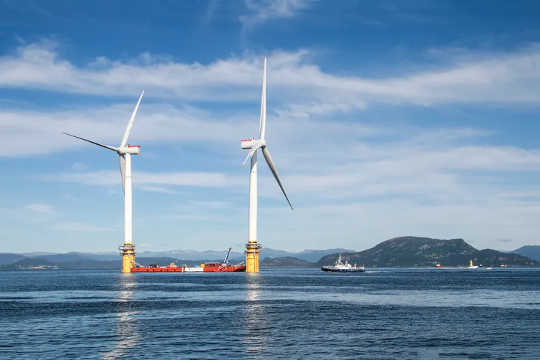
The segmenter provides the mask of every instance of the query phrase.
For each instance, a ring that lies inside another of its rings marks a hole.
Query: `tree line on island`
[[[356,251],[344,249],[310,250],[295,253],[272,249],[263,249],[261,253],[261,267],[317,267],[334,264],[340,254],[343,260],[353,264],[364,265],[368,267],[430,267],[438,265],[451,267],[467,266],[471,259],[476,265],[491,266],[524,266],[531,267],[540,266],[540,246],[525,246],[512,252],[503,252],[490,249],[478,250],[462,239],[453,239],[445,240],[422,237],[405,236],[387,240],[369,249],[362,251]],[[22,254],[0,253],[0,270],[57,269],[118,269],[121,257],[115,254],[94,254],[76,253],[54,254]],[[165,265],[171,263],[192,265],[207,262],[221,262],[217,251],[199,252],[172,251],[170,252],[143,252],[136,260],[142,264],[152,264]],[[243,257],[241,252],[234,252],[231,257],[231,262],[241,262]]]

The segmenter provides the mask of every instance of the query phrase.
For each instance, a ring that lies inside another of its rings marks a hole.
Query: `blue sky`
[[[2,0],[0,4],[0,222],[0,251],[114,251],[122,240],[122,193],[117,155],[63,136],[63,130],[116,146],[119,142],[140,90],[146,90],[129,142],[141,145],[141,155],[134,158],[134,239],[139,250],[242,248],[247,238],[248,168],[243,166],[239,139],[257,134],[262,61],[269,56],[267,141],[295,210],[291,213],[265,165],[261,165],[259,240],[267,247],[294,250],[337,247],[364,249],[393,236],[416,235],[449,238],[461,237],[478,248],[513,249],[525,244],[539,244],[540,202],[540,43],[539,6],[536,2],[356,1],[331,2],[296,0],[268,1],[52,2]]]

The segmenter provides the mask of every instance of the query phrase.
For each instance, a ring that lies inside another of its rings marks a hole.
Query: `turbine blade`
[[[262,150],[263,154],[268,165],[271,171],[286,199],[292,211],[293,207],[289,199],[281,182],[279,178],[277,170],[273,162],[270,154],[267,148],[263,146]]]
[[[119,154],[120,165],[120,169],[122,180],[122,185],[123,191],[125,194],[125,176],[126,162],[125,157],[122,153],[120,156]]]
[[[242,164],[244,166],[245,166],[249,158],[251,158],[255,152],[259,148],[253,148],[252,150],[251,148],[244,160]]]
[[[263,80],[262,87],[261,102],[260,121],[259,138],[263,140],[265,139],[266,121],[266,99],[267,77],[267,59],[265,56],[264,61]]]
[[[124,134],[120,147],[125,147],[127,143],[134,120],[139,107],[141,101],[144,94],[144,90],[143,90],[140,95],[137,103],[132,113],[129,121]]]
[[[71,134],[64,132],[63,133],[63,134],[79,139],[96,145],[110,150],[117,151],[118,151],[118,149],[114,147],[98,143],[94,141],[87,139]]]

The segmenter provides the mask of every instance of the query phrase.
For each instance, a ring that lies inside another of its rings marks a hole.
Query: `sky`
[[[141,145],[141,154],[133,157],[134,205],[134,241],[138,251],[184,249],[242,249],[247,239],[249,166],[241,166],[246,152],[240,149],[240,139],[257,136],[263,59],[268,56],[267,144],[295,210],[291,211],[265,163],[259,164],[259,240],[265,247],[289,250],[343,248],[363,250],[392,237],[408,235],[464,239],[477,248],[514,249],[526,244],[540,245],[540,3],[533,1],[312,1],[308,0],[252,1],[58,1],[0,0],[0,252],[67,251],[114,252],[123,240],[123,198],[117,154],[63,135],[63,130],[117,147],[140,91],[146,91],[128,143]]]

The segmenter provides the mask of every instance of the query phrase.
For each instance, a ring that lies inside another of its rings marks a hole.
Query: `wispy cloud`
[[[272,105],[269,109],[269,144],[285,186],[300,211],[291,214],[279,208],[273,216],[262,216],[261,227],[282,222],[266,241],[274,246],[290,247],[285,241],[294,237],[314,239],[313,246],[324,247],[327,240],[337,234],[378,234],[377,241],[393,236],[411,233],[445,237],[468,236],[488,242],[489,233],[482,230],[496,226],[500,237],[532,241],[540,211],[539,193],[526,183],[540,174],[540,153],[538,149],[496,144],[495,130],[471,127],[431,129],[365,125],[362,112],[374,104],[417,104],[428,106],[448,103],[498,105],[535,104],[540,96],[540,49],[533,47],[512,53],[460,58],[439,69],[374,79],[333,74],[312,62],[309,51],[275,52],[270,59],[269,89]],[[142,144],[172,142],[189,143],[212,152],[219,150],[219,169],[241,159],[238,138],[256,133],[261,66],[260,58],[248,55],[220,60],[209,64],[187,64],[148,55],[131,62],[103,59],[98,63],[78,67],[61,57],[56,49],[34,44],[20,49],[17,54],[0,57],[0,86],[6,87],[116,96],[136,96],[140,88],[145,88],[151,100],[142,106],[131,139]],[[46,153],[90,146],[60,135],[66,129],[114,146],[119,142],[133,104],[122,98],[122,103],[91,108],[26,110],[11,107],[0,110],[0,156],[15,156]],[[179,194],[182,187],[226,191],[247,190],[247,173],[235,168],[228,172],[149,171],[134,171],[134,182],[140,190]],[[41,175],[43,180],[109,187],[121,192],[119,170],[90,171],[74,165],[73,171]],[[281,199],[281,193],[261,163],[261,195]],[[190,209],[199,209],[194,213],[179,211],[182,216],[208,220],[209,207],[221,204],[202,206],[190,203]],[[312,235],[304,233],[316,219],[326,227],[315,227]],[[197,100],[210,101],[204,110],[188,103]],[[35,207],[24,210],[47,213],[47,207]],[[159,97],[175,105],[163,105],[153,102]],[[349,115],[348,121],[341,121],[335,113]],[[58,225],[59,229],[85,228],[69,225]],[[242,107],[221,107],[221,103],[238,104]],[[266,202],[261,212],[273,212]],[[248,110],[243,102],[251,102],[254,106]],[[39,71],[38,77],[26,76]],[[231,220],[222,214],[224,223]]]
[[[89,146],[83,142],[77,141],[62,134],[63,130],[115,146],[120,143],[133,103],[88,109],[84,108],[69,111],[57,110],[27,111],[23,110],[0,110],[0,128],[6,129],[0,133],[0,139],[5,145],[0,152],[0,156],[11,156],[49,153],[75,147]],[[185,141],[208,140],[215,142],[222,142],[231,139],[237,140],[241,133],[249,134],[256,127],[256,123],[248,124],[246,115],[231,117],[223,116],[217,117],[212,113],[191,107],[185,106],[178,108],[170,106],[146,105],[140,109],[131,137],[136,141],[162,141],[181,140]],[[75,166],[80,168],[81,164]]]
[[[500,192],[496,186],[476,188],[466,180],[472,173],[495,174],[503,172],[540,172],[540,152],[509,147],[483,146],[456,146],[448,145],[435,149],[430,147],[420,148],[410,144],[391,144],[354,147],[351,143],[342,145],[350,149],[347,157],[333,163],[331,159],[314,160],[313,156],[309,166],[296,166],[305,162],[302,155],[291,154],[287,160],[279,165],[286,175],[286,186],[294,195],[302,197],[307,194],[319,193],[318,200],[333,199],[361,198],[379,196],[422,196],[425,200],[436,201],[451,200],[472,191],[478,196],[493,196],[494,192]],[[141,190],[174,193],[178,187],[240,189],[247,184],[247,176],[215,172],[149,172],[139,171],[134,174],[134,182]],[[95,186],[119,186],[119,174],[117,170],[46,174],[39,177],[47,181],[77,183]],[[273,185],[260,190],[263,195],[279,198],[282,196]],[[265,182],[273,183],[268,173],[262,173]],[[324,173],[318,172],[319,168],[325,168]]]
[[[33,203],[25,206],[25,209],[29,210],[35,213],[49,215],[54,215],[56,212],[53,206],[49,204],[43,203]]]
[[[84,223],[78,222],[65,221],[63,222],[57,222],[53,227],[54,230],[69,232],[103,232],[116,231],[113,228],[96,226]]]
[[[145,191],[152,192],[167,194],[175,194],[178,192],[174,190],[166,187],[160,186],[147,185],[143,185],[139,187],[141,188],[140,189]]]
[[[540,203],[533,206],[510,205],[495,198],[486,197],[470,199],[467,192],[462,194],[461,202],[451,201],[440,203],[421,202],[413,203],[408,199],[399,198],[371,201],[354,201],[343,204],[319,204],[300,209],[292,214],[284,214],[282,209],[262,209],[266,225],[273,230],[266,236],[265,243],[274,246],[285,246],[292,239],[306,235],[314,247],[327,247],[330,240],[337,246],[348,243],[347,234],[363,247],[367,248],[389,238],[410,234],[443,238],[451,238],[462,237],[481,248],[499,248],[500,244],[493,240],[497,238],[519,238],[519,242],[538,243],[536,232],[538,214],[540,210]],[[322,227],[307,226],[319,222],[324,223]],[[486,229],[496,230],[495,232]]]
[[[497,178],[502,173],[540,173],[540,152],[508,147],[484,146],[466,146],[442,145],[437,148],[427,147],[419,148],[412,143],[363,146],[352,150],[344,161],[336,164],[323,163],[324,173],[317,173],[310,169],[302,169],[287,177],[287,184],[292,194],[319,193],[319,200],[338,199],[351,199],[394,196],[420,198],[424,201],[453,202],[471,198],[483,199],[495,196],[506,187],[493,184],[474,184],[474,174],[482,174],[486,178]]]
[[[245,182],[243,177],[228,175],[223,173],[207,172],[143,172],[139,171],[134,175],[133,180],[136,185],[140,185],[143,190],[151,191],[172,192],[172,190],[159,186],[172,186],[191,187],[212,188],[235,187]],[[83,172],[50,174],[40,176],[41,179],[49,181],[78,183],[88,185],[105,186],[120,185],[120,176],[119,171],[110,171]]]
[[[47,220],[46,225],[47,228],[58,231],[77,232],[99,232],[112,231],[115,229],[108,227],[97,226],[82,222],[66,220],[64,215],[61,214],[61,212],[56,210],[54,206],[44,203],[32,203],[24,206],[24,210],[29,211],[35,214],[46,216]],[[39,221],[38,224],[44,224],[43,221]]]
[[[305,50],[293,52],[273,52],[270,56],[270,93],[276,109],[288,106],[319,111],[350,111],[374,103],[400,103],[426,105],[446,103],[536,103],[540,98],[540,47],[532,46],[517,52],[471,56],[458,59],[441,69],[409,73],[387,78],[367,78],[352,74],[348,76],[330,74],[309,61],[310,52]],[[131,62],[100,58],[100,62],[83,66],[77,66],[60,57],[55,48],[37,43],[18,48],[16,54],[0,56],[0,86],[6,88],[42,89],[73,93],[115,96],[135,96],[143,88],[147,90],[147,96],[191,101],[198,100],[221,102],[248,101],[257,101],[260,83],[262,56],[248,55],[215,61],[209,64],[183,63],[146,54]]]
[[[245,5],[249,12],[247,15],[243,15],[238,18],[245,26],[249,27],[276,19],[291,18],[297,15],[302,10],[310,6],[311,0],[265,0],[259,1],[249,0],[245,0]]]
[[[204,25],[208,25],[213,19],[216,11],[220,4],[219,1],[221,0],[209,0],[207,4],[207,6],[203,16],[201,20]]]
[[[17,109],[0,111],[0,128],[6,129],[0,133],[0,140],[4,145],[0,150],[0,157],[50,153],[75,148],[87,148],[91,145],[63,135],[63,131],[74,133],[107,144],[115,146],[119,144],[130,112],[133,104],[128,103],[102,107],[73,109],[69,111],[53,110],[30,111]],[[147,144],[151,142],[169,142],[173,141],[192,142],[206,141],[207,146],[226,145],[225,149],[236,149],[241,137],[254,135],[258,126],[256,116],[257,109],[253,112],[242,111],[225,114],[215,111],[210,111],[188,106],[175,107],[168,105],[145,104],[140,110],[130,140]],[[358,137],[368,136],[376,133],[377,129],[359,124],[353,126],[330,122],[322,123],[305,116],[306,112],[298,110],[294,112],[278,111],[272,117],[272,129],[282,129],[281,133],[291,139],[319,134],[327,136],[339,136],[345,132]],[[80,163],[76,170],[83,170]]]
[[[81,162],[74,162],[72,166],[72,169],[76,171],[83,171],[87,169],[88,168],[87,165]]]

